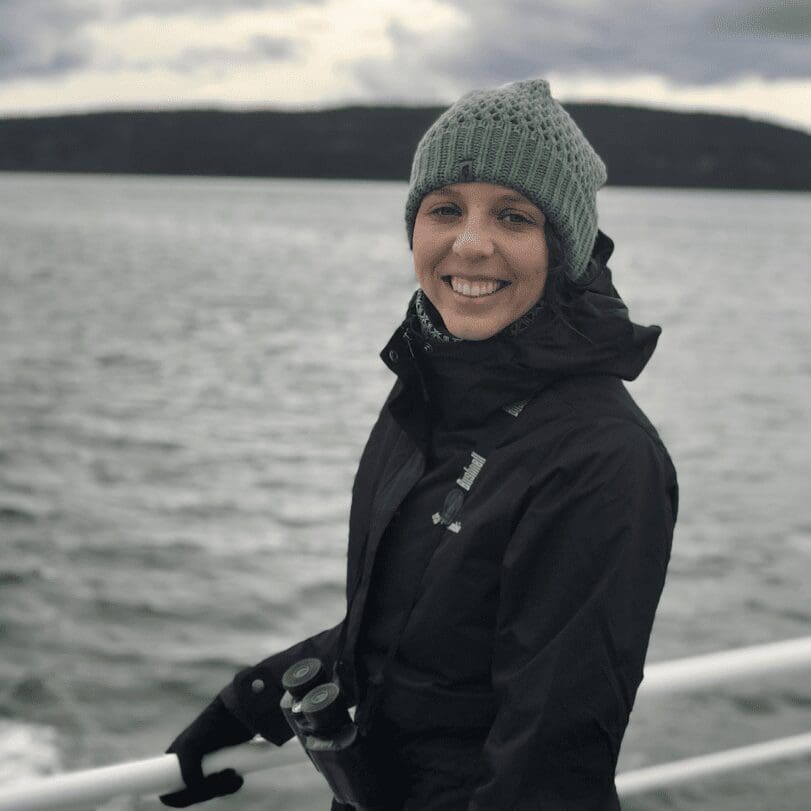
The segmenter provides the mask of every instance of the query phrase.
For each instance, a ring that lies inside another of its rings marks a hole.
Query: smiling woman
[[[539,301],[547,276],[547,249],[544,231],[545,216],[533,203],[508,188],[488,183],[464,183],[450,185],[430,193],[422,201],[415,220],[412,246],[416,274],[421,288],[440,315],[450,333],[460,339],[479,340],[491,337],[529,311]]]
[[[614,777],[618,754],[641,675],[653,618],[664,581],[677,507],[676,473],[657,433],[622,385],[642,372],[661,330],[632,324],[605,265],[614,244],[597,229],[596,192],[606,179],[603,163],[541,79],[468,94],[438,118],[416,147],[406,207],[406,222],[418,285],[401,323],[380,355],[397,378],[362,455],[353,488],[349,526],[346,616],[337,625],[239,672],[173,744],[188,788],[161,799],[178,807],[238,790],[243,780],[230,770],[203,778],[201,755],[259,734],[280,745],[297,733],[335,794],[334,808],[427,810],[618,809]]]

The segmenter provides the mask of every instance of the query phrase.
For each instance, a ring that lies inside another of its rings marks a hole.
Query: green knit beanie
[[[551,95],[549,85],[544,79],[514,82],[491,90],[475,90],[463,96],[435,121],[419,142],[413,160],[405,215],[409,244],[412,243],[414,223],[422,198],[430,192],[445,185],[461,182],[486,182],[514,188],[540,208],[562,239],[568,260],[570,277],[577,279],[586,269],[597,233],[596,191],[606,182],[606,167],[570,116]]]

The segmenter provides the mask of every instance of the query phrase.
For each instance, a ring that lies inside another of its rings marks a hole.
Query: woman
[[[660,329],[633,325],[605,267],[614,243],[597,229],[596,192],[605,181],[605,166],[542,79],[466,94],[424,134],[414,158],[405,215],[419,288],[381,357],[398,378],[359,460],[350,516],[346,617],[339,625],[242,671],[174,742],[188,789],[162,799],[178,806],[237,790],[242,781],[232,770],[202,779],[200,755],[260,734],[279,745],[292,736],[279,707],[283,671],[300,658],[319,657],[357,706],[356,719],[370,745],[376,773],[387,787],[387,809],[618,809],[614,781],[617,756],[641,674],[653,618],[665,576],[677,506],[676,475],[663,444],[620,380],[636,378],[653,352]]]

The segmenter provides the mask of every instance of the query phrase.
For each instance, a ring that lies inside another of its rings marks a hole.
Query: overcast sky
[[[337,106],[347,103],[448,103],[469,89],[537,76],[549,78],[555,95],[564,100],[598,100],[737,112],[811,129],[811,0],[776,0],[759,4],[745,0],[337,0],[0,0],[0,115],[97,109],[194,106],[302,108]]]

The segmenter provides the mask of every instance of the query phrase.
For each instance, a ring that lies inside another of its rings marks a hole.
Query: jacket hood
[[[435,416],[448,424],[478,423],[499,408],[530,396],[559,378],[575,375],[609,375],[632,381],[638,376],[654,351],[661,329],[657,326],[639,326],[630,320],[627,308],[614,287],[607,261],[614,249],[614,242],[599,230],[592,252],[599,271],[590,278],[565,285],[560,308],[553,308],[543,300],[537,316],[516,336],[508,328],[486,340],[443,343],[425,341],[415,309],[416,292],[410,301],[405,320],[381,354],[384,361],[406,384],[419,385],[430,402]],[[430,307],[432,317],[439,319],[438,313]]]

